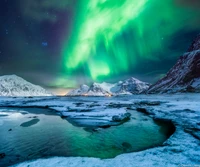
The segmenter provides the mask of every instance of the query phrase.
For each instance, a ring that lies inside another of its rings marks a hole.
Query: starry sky
[[[57,93],[65,93],[68,89],[76,87],[84,83],[88,84],[94,81],[99,82],[114,82],[128,78],[132,76],[147,82],[153,83],[165,74],[174,64],[181,54],[185,52],[196,35],[200,33],[200,0],[167,0],[163,1],[155,0],[58,0],[1,0],[0,4],[0,75],[15,74],[35,84],[40,85]]]

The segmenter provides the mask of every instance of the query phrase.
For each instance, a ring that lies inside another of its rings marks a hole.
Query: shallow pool
[[[18,108],[0,108],[0,153],[5,153],[5,157],[0,159],[0,166],[6,166],[29,160],[54,156],[66,156],[64,157],[73,156],[95,157],[104,158],[112,158],[123,153],[138,151],[161,145],[171,134],[173,131],[173,125],[169,123],[156,122],[148,116],[142,113],[132,110],[128,110],[131,114],[131,119],[127,122],[119,126],[115,126],[104,129],[100,128],[96,129],[77,127],[70,124],[67,120],[63,119],[53,111],[48,109],[32,108],[26,108],[22,109]]]

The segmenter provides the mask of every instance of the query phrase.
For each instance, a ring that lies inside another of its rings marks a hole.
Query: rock
[[[121,122],[129,120],[131,115],[130,113],[126,113],[122,116],[117,115],[112,117],[112,121],[117,122]]]
[[[89,87],[86,85],[81,85],[80,88],[71,91],[66,95],[69,96],[110,96],[108,97],[115,95],[126,95],[139,94],[145,91],[149,88],[150,84],[145,82],[143,82],[135,78],[132,77],[126,80],[117,82],[113,84],[104,82],[102,83],[94,83]]]
[[[7,155],[5,153],[0,153],[0,159],[2,159]]]
[[[145,114],[148,114],[149,116],[149,114],[145,108],[136,108],[136,110]]]
[[[161,105],[161,102],[160,101],[143,101],[139,102],[138,104],[138,102],[134,104],[141,105],[153,106],[157,106]]]
[[[80,88],[76,89],[73,90],[68,93],[67,96],[83,96],[88,92],[89,88],[89,86],[85,85],[81,85]]]
[[[111,126],[116,126],[121,124],[130,119],[131,114],[129,113],[127,113],[126,109],[123,108],[119,109],[104,109],[100,108],[100,112],[98,108],[98,110],[93,110],[89,112],[86,110],[83,111],[85,112],[67,112],[69,111],[63,112],[61,113],[62,118],[66,118],[69,122],[75,126],[84,127],[96,128],[99,127],[103,128],[107,128]]]
[[[200,41],[200,34],[194,41],[188,51],[182,56],[181,56],[177,62],[170,70],[166,75],[166,76],[153,85],[148,89],[147,93],[166,93],[187,92],[200,92]]]
[[[116,85],[116,86],[111,89],[115,89],[115,93],[118,94],[138,94],[142,93],[148,89],[150,85],[149,83],[143,82],[133,77],[132,77],[128,79],[123,81],[119,81]]]
[[[7,75],[3,76],[0,76],[0,96],[22,96],[31,98],[31,96],[52,96],[53,94],[47,91],[43,88],[39,86],[33,84],[29,82],[28,82],[22,78],[15,75]]]

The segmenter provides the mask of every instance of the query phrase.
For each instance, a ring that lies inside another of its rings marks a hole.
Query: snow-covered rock
[[[79,95],[83,96],[84,95],[88,92],[89,88],[89,86],[82,84],[84,85],[79,86],[81,87],[77,89],[75,89],[71,91],[66,95],[70,96],[74,96]]]
[[[165,77],[161,79],[155,84],[151,86],[147,92],[148,93],[166,93],[187,92],[200,92],[200,34],[192,44],[188,51],[184,55],[180,57],[178,61],[170,70]]]
[[[30,83],[20,77],[19,77],[15,75],[7,75],[3,76],[0,76],[0,96],[52,96],[52,94],[48,92],[44,89],[41,87]]]
[[[145,82],[143,82],[137,79],[132,77],[132,78],[123,81],[119,81],[118,83],[113,84],[104,82],[102,83],[93,83],[89,88],[87,85],[87,89],[84,89],[81,87],[77,89],[73,90],[66,95],[72,96],[70,95],[77,96],[83,96],[81,95],[90,96],[103,96],[120,95],[124,95],[124,94],[128,95],[135,94],[139,94],[145,91],[149,88],[150,84]],[[82,93],[83,92],[85,93]]]
[[[145,91],[149,88],[150,84],[145,82],[143,82],[137,79],[132,77],[133,78],[128,79],[124,81],[119,81],[116,85],[116,86],[112,88],[112,91],[116,93],[114,94],[139,94]]]
[[[90,87],[87,93],[88,96],[108,96],[112,95],[111,88],[116,84],[112,84],[104,82],[102,83],[93,83]]]
[[[115,126],[121,124],[126,121],[130,118],[131,114],[126,111],[126,109],[122,108],[118,109],[104,109],[92,110],[88,112],[89,111],[79,111],[79,110],[72,112],[67,111],[61,112],[62,117],[66,117],[66,119],[74,125],[78,126],[87,127],[100,127]]]

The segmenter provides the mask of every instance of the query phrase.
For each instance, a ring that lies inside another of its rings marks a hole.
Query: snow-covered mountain
[[[83,85],[80,86],[80,88],[76,89],[73,90],[68,93],[67,95],[72,96],[80,95],[81,96],[85,95],[88,91],[89,90],[89,86],[83,84]]]
[[[147,92],[148,93],[166,93],[187,92],[200,92],[200,34],[194,41],[188,50],[184,55],[180,57],[178,61],[170,70],[165,77],[160,80],[155,84],[151,86]]]
[[[112,88],[112,92],[115,92],[117,94],[139,94],[145,91],[149,88],[150,84],[145,82],[143,82],[135,78],[131,77],[132,78],[123,81],[119,81],[115,86],[115,87]]]
[[[90,87],[87,93],[88,96],[108,96],[112,95],[111,89],[116,85],[114,84],[112,84],[104,82],[102,83],[93,83]]]
[[[19,77],[15,75],[7,75],[3,76],[0,76],[0,96],[52,96],[52,94],[48,92],[44,89],[41,87],[30,83],[20,77]]]
[[[66,95],[73,96],[79,96],[83,95],[88,96],[103,96],[120,95],[125,94],[129,95],[134,94],[139,94],[145,91],[149,88],[150,84],[146,83],[132,77],[132,78],[122,81],[117,82],[119,83],[112,84],[104,82],[102,83],[93,83],[89,88],[87,85],[88,90],[83,88],[82,85],[80,88],[73,90]],[[82,93],[83,92],[85,93]]]

